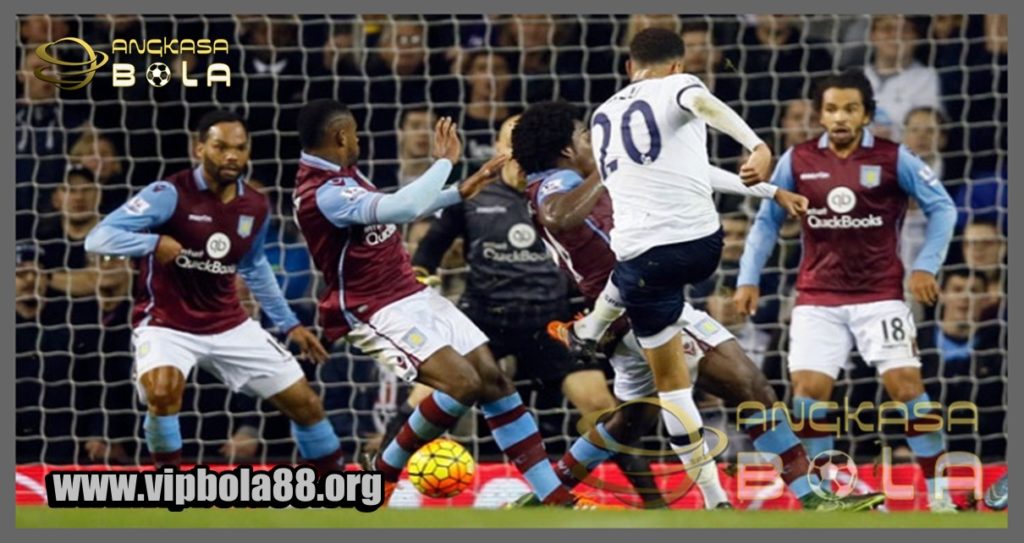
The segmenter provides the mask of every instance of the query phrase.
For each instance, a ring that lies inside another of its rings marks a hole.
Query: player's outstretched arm
[[[502,167],[510,158],[506,155],[497,155],[484,164],[477,172],[459,183],[443,190],[439,194],[423,213],[418,216],[417,220],[425,218],[439,210],[450,207],[459,203],[473,198],[477,195],[488,185],[498,179]]]
[[[725,133],[741,144],[752,154],[741,169],[740,176],[744,183],[753,184],[767,180],[771,167],[771,150],[756,134],[740,115],[710,92],[704,85],[694,78],[693,82],[684,86],[677,95],[678,105],[688,111],[714,128]]]
[[[139,257],[155,252],[161,240],[161,235],[141,231],[161,225],[173,215],[177,201],[177,191],[173,185],[165,181],[158,181],[149,185],[139,193],[106,217],[87,235],[85,242],[85,251],[114,256]]]
[[[553,233],[572,229],[582,225],[605,191],[598,172],[594,170],[584,181],[576,174],[563,173],[546,180],[539,191],[538,219],[544,227]]]
[[[914,263],[909,284],[909,288],[917,301],[929,305],[934,304],[938,299],[939,287],[935,277],[945,260],[950,242],[953,236],[957,215],[955,204],[939,179],[927,165],[904,146],[900,146],[897,164],[897,176],[899,185],[904,192],[916,200],[927,217],[925,241],[917,258]]]
[[[763,200],[748,236],[740,262],[740,268],[737,284],[737,291],[734,299],[741,313],[752,315],[756,312],[759,296],[760,275],[776,244],[781,226],[785,219],[786,212],[775,201]],[[787,151],[781,158],[772,177],[772,184],[783,190],[790,191],[796,186],[792,175],[791,151]]]
[[[809,202],[806,197],[781,188],[774,184],[768,183],[759,183],[752,185],[745,185],[739,176],[726,170],[716,167],[712,167],[710,177],[711,186],[715,192],[774,200],[791,217],[803,216],[808,208]]]

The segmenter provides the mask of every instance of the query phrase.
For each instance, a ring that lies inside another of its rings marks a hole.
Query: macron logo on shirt
[[[815,172],[803,173],[799,176],[800,180],[819,180],[828,179],[831,177],[829,172],[823,171]]]

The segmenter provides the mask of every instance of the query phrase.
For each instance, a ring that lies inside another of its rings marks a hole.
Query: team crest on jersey
[[[426,343],[426,337],[416,328],[414,327],[402,337],[402,341],[410,346],[414,348],[420,348]]]
[[[882,172],[881,166],[875,165],[862,165],[860,168],[860,184],[866,188],[874,188],[879,186],[881,182]]]
[[[143,214],[150,208],[150,204],[140,195],[138,195],[129,200],[125,207],[126,213],[138,216]]]
[[[254,222],[254,216],[246,215],[240,215],[236,233],[242,238],[247,238],[251,235]]]

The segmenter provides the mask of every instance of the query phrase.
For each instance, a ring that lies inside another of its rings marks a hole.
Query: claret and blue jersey
[[[803,254],[796,286],[799,293],[797,304],[833,306],[903,299],[904,270],[898,251],[903,221],[909,198],[914,198],[928,218],[925,243],[914,264],[913,269],[936,274],[944,261],[956,219],[954,204],[940,180],[924,162],[902,145],[877,137],[865,130],[860,147],[847,158],[841,158],[829,148],[828,135],[794,146],[779,159],[771,182],[780,187],[807,196],[810,210],[801,222]],[[762,204],[748,237],[741,263],[739,285],[758,285],[762,268],[773,250],[785,213],[778,204],[766,200]]]
[[[241,275],[263,310],[283,333],[300,324],[281,292],[265,252],[265,239],[269,224],[269,207],[266,197],[239,178],[235,198],[225,204],[208,188],[200,168],[182,171],[153,183],[105,218],[87,237],[86,250],[97,253],[139,258],[140,275],[136,283],[133,321],[136,326],[155,325],[197,334],[213,334],[232,329],[249,318],[241,305],[235,287],[236,274]],[[181,244],[182,250],[174,261],[164,264],[157,262],[154,254],[161,235],[171,236]]]

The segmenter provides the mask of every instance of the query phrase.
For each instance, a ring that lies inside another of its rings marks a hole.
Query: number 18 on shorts
[[[905,302],[898,300],[887,300],[877,302],[839,306],[817,306],[803,305],[795,307],[792,314],[790,337],[790,349],[788,362],[790,371],[814,371],[830,375],[833,379],[837,378],[847,361],[854,346],[868,365],[873,366],[881,373],[900,367],[921,367],[916,352],[916,329],[911,311]]]

